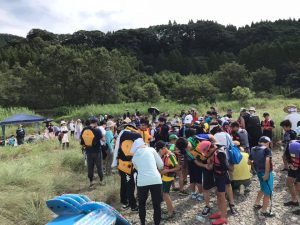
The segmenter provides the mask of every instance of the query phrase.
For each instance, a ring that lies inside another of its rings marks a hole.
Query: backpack
[[[242,159],[242,155],[239,149],[236,145],[234,145],[232,141],[226,136],[227,142],[227,152],[226,150],[227,154],[228,160],[230,164],[236,164],[236,165],[240,163]]]
[[[84,142],[84,145],[87,147],[92,147],[93,145],[93,143],[95,136],[92,130],[91,129],[87,129],[85,130],[84,130],[82,134],[82,138]]]

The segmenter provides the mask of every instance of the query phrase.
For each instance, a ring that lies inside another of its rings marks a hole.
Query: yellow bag
[[[95,137],[94,133],[91,131],[93,130],[87,129],[82,133],[82,138],[86,147],[92,147],[93,145],[93,141]]]
[[[118,169],[124,172],[125,173],[130,175],[131,174],[133,169],[133,165],[132,162],[128,161],[124,161],[120,159],[118,161]]]

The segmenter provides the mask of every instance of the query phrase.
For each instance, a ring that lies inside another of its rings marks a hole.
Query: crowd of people
[[[276,146],[281,146],[282,152],[282,172],[286,171],[286,186],[290,195],[290,200],[282,204],[287,207],[299,207],[300,185],[300,115],[295,104],[283,108],[288,115],[279,123],[283,131],[282,140],[273,142],[275,123],[268,112],[263,113],[261,121],[254,107],[241,108],[238,116],[234,118],[232,109],[228,109],[225,115],[220,115],[216,108],[212,107],[206,113],[201,115],[193,108],[171,116],[167,113],[159,113],[158,109],[154,108],[149,111],[150,116],[142,115],[137,109],[133,115],[127,109],[122,118],[116,118],[110,115],[104,115],[94,116],[85,121],[79,119],[67,121],[62,120],[59,126],[55,126],[52,121],[46,121],[46,128],[43,136],[47,139],[58,139],[63,149],[69,149],[70,137],[81,143],[91,188],[95,184],[94,169],[95,165],[100,181],[100,185],[105,185],[105,176],[111,175],[113,171],[117,171],[120,177],[120,199],[123,209],[139,213],[140,220],[142,225],[146,223],[146,202],[150,191],[154,211],[153,220],[155,225],[159,225],[161,220],[168,220],[174,218],[175,212],[170,191],[176,192],[181,196],[189,196],[196,201],[205,201],[205,206],[196,219],[203,221],[203,217],[209,217],[214,225],[227,224],[227,206],[232,215],[238,216],[238,210],[235,205],[234,194],[243,195],[251,191],[249,187],[254,176],[258,177],[260,187],[256,199],[252,201],[254,210],[260,211],[260,215],[266,217],[274,217],[270,204],[272,200],[274,181],[272,151]],[[12,146],[23,145],[26,135],[25,128],[20,124],[15,134],[7,140],[7,144]],[[217,200],[217,210],[212,210],[211,199],[215,189]],[[167,210],[162,213],[161,206],[162,201],[166,204]],[[294,215],[300,215],[300,208],[293,211]]]
[[[68,147],[68,135],[74,135],[81,143],[86,160],[91,188],[94,184],[94,167],[96,166],[101,185],[105,185],[105,176],[111,174],[111,168],[117,168],[120,178],[120,198],[123,209],[139,213],[141,224],[145,225],[146,213],[146,202],[150,191],[154,211],[153,220],[156,225],[162,220],[172,219],[176,213],[174,209],[170,193],[171,189],[182,196],[189,196],[196,201],[205,201],[205,206],[202,211],[196,218],[200,220],[204,217],[208,217],[212,220],[212,224],[227,224],[227,206],[232,215],[239,215],[234,200],[234,192],[243,195],[250,191],[249,186],[254,175],[258,177],[260,188],[256,199],[253,204],[254,210],[260,210],[260,215],[266,217],[274,217],[273,212],[269,209],[272,198],[274,180],[272,156],[272,150],[275,144],[280,144],[283,149],[283,171],[287,171],[286,184],[292,199],[283,204],[288,207],[295,207],[299,206],[297,195],[300,195],[300,165],[299,161],[300,149],[300,117],[295,106],[291,105],[283,109],[289,114],[280,124],[284,132],[282,141],[273,144],[273,132],[276,124],[271,118],[269,113],[264,113],[261,122],[254,106],[248,109],[242,108],[238,118],[233,118],[233,109],[228,109],[224,116],[220,115],[216,108],[212,107],[205,115],[201,115],[193,108],[172,117],[166,113],[156,113],[149,117],[141,115],[137,109],[133,116],[127,110],[122,119],[117,119],[111,116],[90,117],[83,126],[80,120],[68,122],[62,121],[59,130],[54,128],[49,130],[49,136],[58,136],[64,149]],[[217,211],[212,209],[210,198],[216,188]],[[162,201],[166,203],[167,211],[162,213],[161,206]],[[300,215],[300,209],[293,211],[295,215]]]

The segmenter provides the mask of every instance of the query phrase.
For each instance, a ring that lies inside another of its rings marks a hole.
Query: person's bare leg
[[[258,191],[258,193],[255,203],[255,205],[260,205],[261,200],[264,195],[262,191]]]
[[[198,193],[203,193],[203,189],[202,184],[198,183],[196,183],[196,188],[197,186]]]
[[[234,197],[232,188],[231,184],[227,184],[229,185],[226,185],[226,193],[228,197],[229,201],[230,204],[233,205],[234,205]]]
[[[226,220],[227,220],[227,210],[226,199],[225,192],[219,192],[218,195],[219,203],[218,201],[219,206],[219,210],[221,218],[221,219]]]
[[[203,193],[206,206],[209,207],[210,207],[210,195],[209,190],[204,190],[203,188]]]
[[[298,202],[298,200],[295,188],[295,179],[291,177],[287,177],[286,180],[286,184],[288,188],[288,190],[291,196],[292,201],[294,202]]]
[[[269,204],[270,200],[270,196],[268,196],[264,195],[263,198],[263,203],[262,212],[267,212],[267,211]]]
[[[163,193],[163,198],[166,203],[168,212],[168,215],[172,215],[174,210],[174,209],[171,198],[169,194],[170,193]]]

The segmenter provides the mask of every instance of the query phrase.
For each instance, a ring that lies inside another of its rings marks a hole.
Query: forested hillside
[[[49,108],[56,106],[76,105],[90,103],[108,103],[140,101],[157,101],[161,98],[176,100],[184,102],[214,101],[217,97],[228,98],[232,94],[241,100],[254,95],[266,97],[272,94],[277,94],[289,96],[299,96],[300,78],[300,20],[281,20],[274,22],[262,22],[239,28],[231,25],[224,26],[212,21],[191,21],[187,24],[178,24],[171,22],[167,25],[162,25],[139,29],[121,30],[114,32],[104,33],[100,31],[79,31],[72,34],[57,35],[47,31],[36,29],[31,30],[25,39],[7,34],[0,35],[0,105],[7,106],[27,106],[33,108]]]

